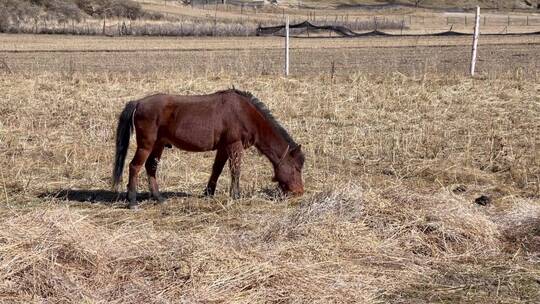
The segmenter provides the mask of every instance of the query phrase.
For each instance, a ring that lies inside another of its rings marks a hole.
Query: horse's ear
[[[293,148],[290,150],[290,154],[293,156],[297,155],[300,151],[301,153],[301,145],[297,145],[297,146]]]
[[[304,156],[301,150],[301,145],[297,145],[297,146],[293,148],[290,152],[291,157],[299,164],[300,168],[303,166],[304,162],[305,161]]]

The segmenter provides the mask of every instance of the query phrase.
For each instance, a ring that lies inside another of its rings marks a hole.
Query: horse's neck
[[[258,135],[258,140],[255,144],[256,148],[271,161],[273,165],[278,164],[288,148],[288,144],[286,140],[277,132],[270,126],[268,126]]]

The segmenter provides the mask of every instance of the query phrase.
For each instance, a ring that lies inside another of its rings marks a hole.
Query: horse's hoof
[[[203,196],[206,197],[213,197],[214,195],[214,191],[213,191],[210,189],[206,188],[203,192]]]
[[[166,200],[163,196],[159,195],[160,196],[154,196],[153,198],[155,202],[155,203],[160,205],[165,203],[166,201]]]
[[[128,204],[132,205],[133,204],[137,204],[137,201],[136,196],[137,198],[136,192],[129,191],[128,190],[127,195]]]

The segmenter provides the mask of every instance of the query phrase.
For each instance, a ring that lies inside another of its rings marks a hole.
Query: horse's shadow
[[[37,197],[47,199],[59,199],[71,201],[91,203],[103,203],[107,204],[120,203],[126,200],[126,192],[117,192],[106,190],[97,189],[95,190],[85,190],[63,189],[48,191],[39,194]],[[160,192],[164,199],[177,198],[193,197],[193,195],[183,192]],[[146,192],[140,192],[137,196],[137,200],[146,200],[151,199],[150,193]]]

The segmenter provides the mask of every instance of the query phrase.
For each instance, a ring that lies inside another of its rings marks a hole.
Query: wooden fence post
[[[285,76],[288,76],[289,74],[289,16],[286,17],[285,36]]]
[[[335,61],[332,61],[331,64],[331,72],[330,70],[331,76],[331,83],[333,83],[335,71]]]
[[[476,11],[475,28],[473,38],[472,56],[470,70],[471,76],[474,76],[475,72],[476,61],[477,53],[478,40],[479,36],[480,18],[480,8],[478,5]]]
[[[213,36],[216,36],[217,21],[218,5],[218,1],[216,1],[215,14],[214,19],[213,32]]]

